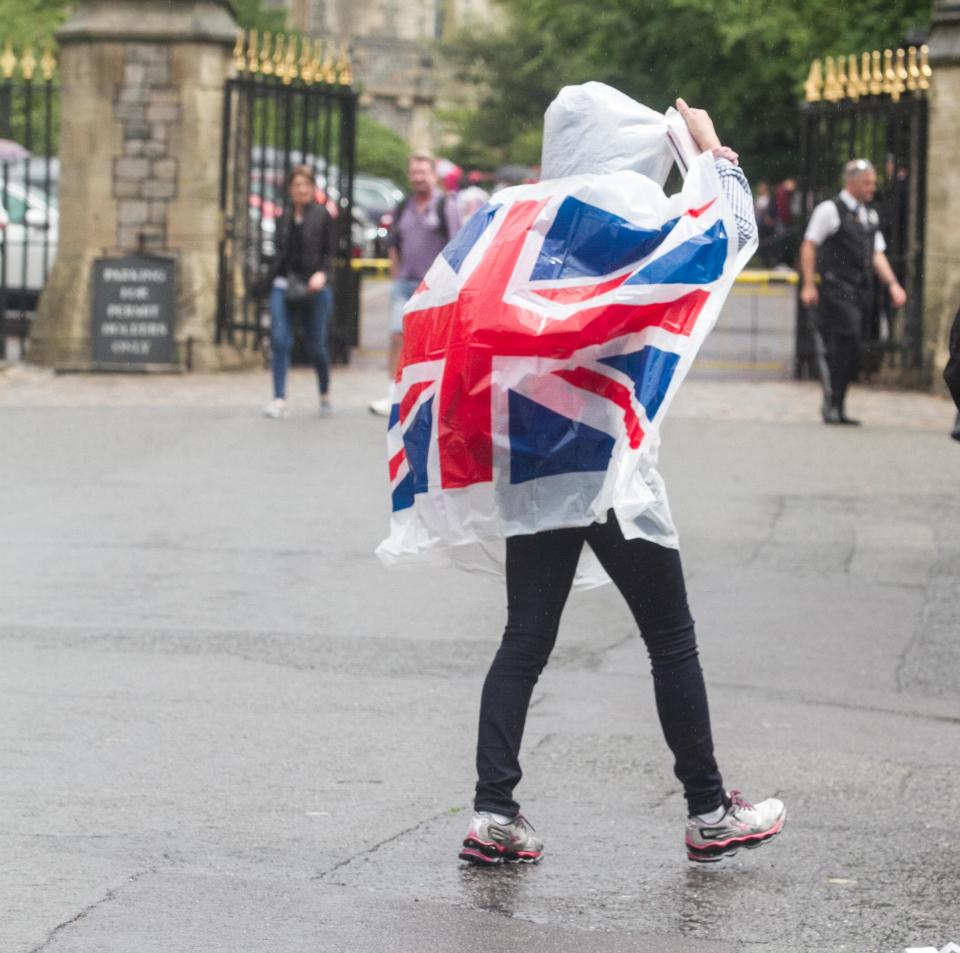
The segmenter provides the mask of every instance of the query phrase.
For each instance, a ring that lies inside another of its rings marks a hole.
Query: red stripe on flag
[[[554,375],[559,377],[576,387],[587,391],[609,400],[622,409],[624,417],[624,421],[631,448],[635,450],[639,447],[644,435],[639,419],[632,405],[630,389],[602,374],[583,367],[553,371]]]
[[[389,460],[389,479],[392,484],[395,478],[400,466],[405,458],[405,449],[401,449],[396,455]]]
[[[596,285],[586,286],[574,286],[532,289],[537,295],[551,301],[562,303],[574,303],[596,297],[621,286],[630,276],[632,272],[627,273]]]
[[[418,382],[411,385],[401,400],[399,410],[399,419],[401,423],[405,422],[412,408],[423,391],[433,384],[432,380],[428,381]]]
[[[716,200],[716,197],[703,206],[697,209],[691,209],[684,213],[692,217],[697,218],[712,206]]]

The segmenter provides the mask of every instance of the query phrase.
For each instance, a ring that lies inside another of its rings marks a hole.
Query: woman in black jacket
[[[293,340],[293,319],[299,312],[305,320],[307,349],[316,370],[320,394],[320,414],[330,414],[329,389],[330,380],[327,335],[332,302],[330,272],[334,241],[331,216],[323,204],[316,202],[316,183],[313,171],[308,165],[294,167],[288,178],[288,190],[291,202],[278,223],[276,257],[267,279],[271,319],[271,339],[274,398],[265,409],[266,417],[277,418],[286,416],[286,380]]]

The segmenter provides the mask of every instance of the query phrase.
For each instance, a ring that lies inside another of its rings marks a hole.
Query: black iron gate
[[[54,80],[57,65],[52,46],[48,45],[40,54],[28,45],[18,57],[8,41],[0,54],[0,202],[2,206],[0,234],[0,360],[21,357],[26,349],[31,318],[56,253],[58,241],[58,202],[59,163],[57,156],[59,89]]]
[[[817,203],[836,194],[842,186],[841,169],[852,158],[868,158],[877,169],[878,185],[874,206],[879,212],[890,264],[908,294],[908,304],[897,313],[891,306],[885,289],[878,282],[875,287],[874,306],[863,327],[864,369],[868,374],[885,365],[907,372],[922,366],[923,281],[927,151],[927,91],[931,74],[925,47],[902,49],[814,61],[806,86],[806,101],[802,107],[802,213],[807,219]],[[807,316],[798,301],[796,377],[817,377]]]
[[[358,338],[358,274],[350,268],[354,249],[352,193],[355,168],[356,96],[350,85],[350,67],[345,52],[336,57],[318,41],[269,34],[259,38],[255,30],[239,39],[234,54],[238,75],[226,84],[224,99],[220,203],[222,224],[219,257],[217,341],[245,348],[258,348],[269,328],[263,279],[275,252],[276,227],[287,200],[286,179],[293,166],[307,164],[316,172],[319,197],[335,217],[336,253],[333,280],[334,312],[329,335],[333,360],[344,363]]]

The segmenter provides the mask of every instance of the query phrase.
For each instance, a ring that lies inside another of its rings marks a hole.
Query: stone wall
[[[53,366],[81,368],[90,365],[91,272],[95,259],[139,253],[169,255],[176,263],[177,290],[175,335],[182,361],[189,351],[198,370],[234,366],[253,358],[215,343],[218,265],[220,157],[224,84],[232,69],[231,51],[238,31],[227,4],[211,0],[85,0],[58,35],[61,48],[61,133],[60,232],[57,258],[43,292],[31,333],[29,360]]]
[[[119,248],[151,252],[167,251],[167,224],[169,202],[176,197],[178,160],[171,152],[171,128],[180,123],[181,116],[180,89],[171,84],[171,46],[128,42],[123,48],[123,77],[117,91],[113,115],[122,127],[123,153],[113,161],[113,195],[117,201],[118,221],[117,244]]]

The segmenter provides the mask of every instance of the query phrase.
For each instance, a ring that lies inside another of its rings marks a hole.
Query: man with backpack
[[[461,225],[457,203],[437,188],[436,158],[428,152],[415,152],[408,159],[408,174],[411,191],[396,207],[389,242],[392,284],[390,303],[390,333],[388,367],[391,380],[395,374],[402,348],[403,310],[436,257]],[[390,400],[386,397],[369,403],[370,412],[383,416],[390,416]]]

